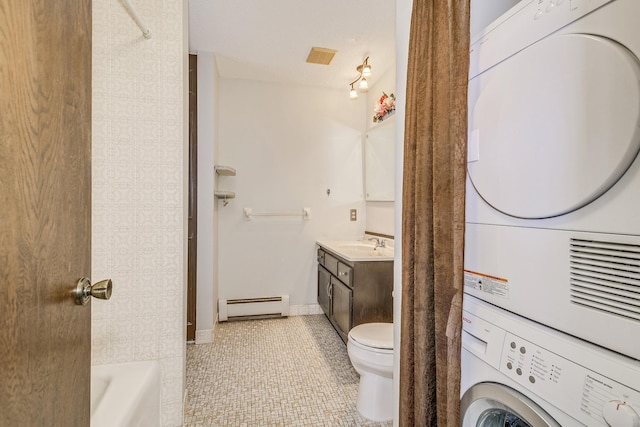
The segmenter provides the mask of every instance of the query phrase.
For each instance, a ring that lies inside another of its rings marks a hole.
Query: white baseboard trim
[[[309,304],[307,305],[290,305],[290,316],[312,315],[323,314],[324,312],[319,304]]]
[[[215,329],[219,322],[219,318],[217,314],[211,330],[199,330],[201,331],[196,330],[195,337],[195,344],[204,344],[213,342],[213,339],[215,335]]]
[[[212,329],[208,330],[204,330],[196,331],[195,336],[195,343],[198,344],[202,344],[209,343],[213,342],[214,331],[215,330]]]

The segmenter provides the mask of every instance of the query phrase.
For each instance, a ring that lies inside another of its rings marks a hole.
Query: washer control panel
[[[617,382],[520,337],[512,333],[506,332],[500,364],[500,371],[586,425],[621,426],[640,426],[640,392]]]

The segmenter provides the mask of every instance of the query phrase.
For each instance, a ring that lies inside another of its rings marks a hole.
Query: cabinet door
[[[331,302],[330,298],[331,274],[323,267],[319,265],[318,268],[318,302],[327,316],[331,316]]]
[[[346,286],[334,277],[332,281],[332,315],[336,325],[345,340],[351,326],[352,298],[352,290]]]

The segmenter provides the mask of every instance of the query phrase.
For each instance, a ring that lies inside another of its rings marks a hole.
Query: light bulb
[[[365,77],[369,77],[371,74],[371,66],[367,64],[363,66],[362,75]]]
[[[363,77],[360,81],[359,88],[360,91],[363,92],[367,92],[368,90],[368,84],[366,78]]]
[[[351,89],[349,95],[350,99],[356,99],[358,98],[358,94],[356,90],[356,89],[353,88],[353,84],[351,87]]]

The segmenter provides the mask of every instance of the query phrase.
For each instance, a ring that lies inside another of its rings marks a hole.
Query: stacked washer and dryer
[[[461,406],[463,426],[640,426],[640,157],[640,0],[523,0],[488,27],[470,46],[468,173],[467,181]]]

